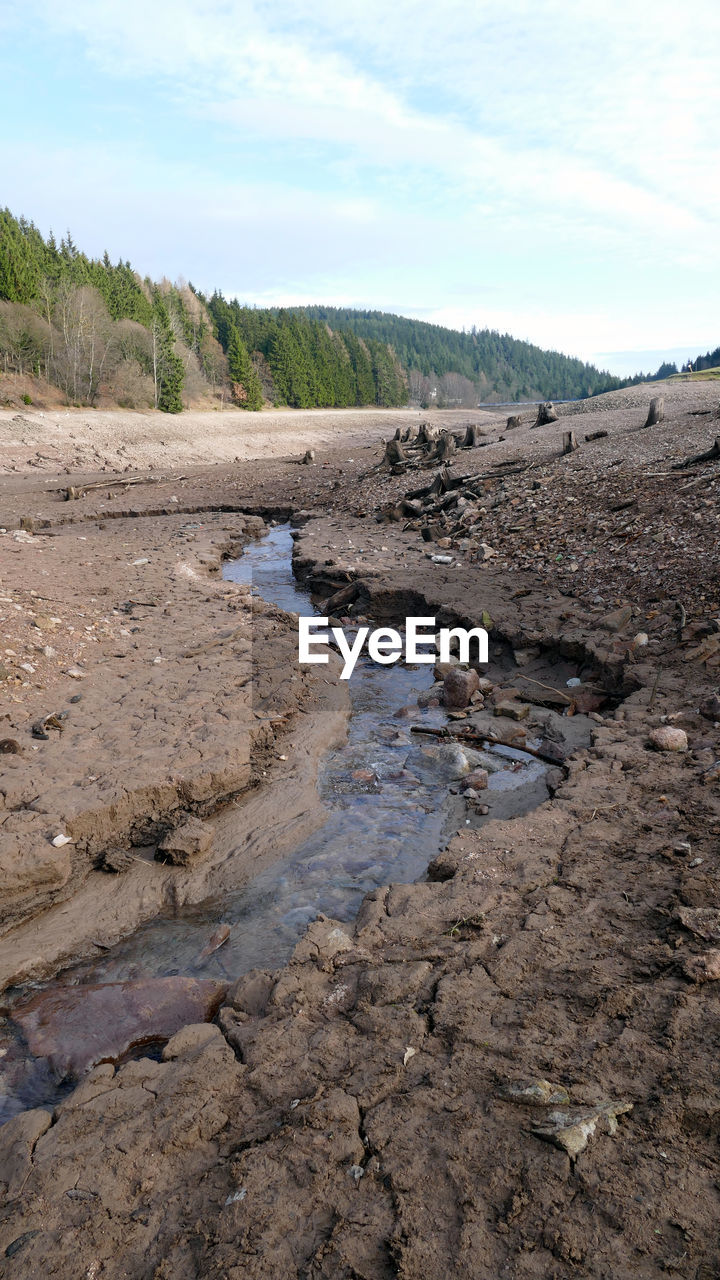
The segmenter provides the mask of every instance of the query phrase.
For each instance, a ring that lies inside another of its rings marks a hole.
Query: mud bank
[[[323,674],[295,672],[296,633],[286,614],[219,580],[220,559],[265,528],[259,518],[210,516],[197,523],[180,517],[113,522],[109,530],[91,524],[80,539],[61,529],[15,542],[4,582],[6,597],[16,584],[36,583],[24,627],[33,638],[31,670],[7,681],[3,734],[14,747],[0,756],[2,891],[1,986],[52,972],[59,964],[111,942],[165,906],[195,901],[207,894],[209,882],[221,887],[243,880],[265,857],[287,848],[296,830],[309,830],[322,816],[314,785],[318,758],[344,730],[348,702],[343,688]],[[211,821],[212,852],[194,867],[164,866],[155,859],[158,843],[190,816]],[[269,780],[284,790],[284,809],[264,798]],[[87,597],[87,575],[92,575],[92,596]]]

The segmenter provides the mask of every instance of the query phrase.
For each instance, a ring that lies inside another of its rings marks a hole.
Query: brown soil
[[[0,1129],[0,1182],[5,1186],[0,1273],[13,1277],[281,1277],[425,1280],[429,1277],[714,1277],[719,1273],[716,1055],[720,1046],[714,961],[700,959],[720,938],[720,721],[708,700],[717,686],[719,463],[704,464],[675,479],[653,474],[713,443],[716,388],[695,383],[667,385],[665,423],[643,432],[647,387],[564,408],[559,424],[517,430],[454,464],[474,475],[511,456],[533,463],[533,471],[491,485],[484,538],[498,555],[481,564],[471,545],[443,566],[416,531],[375,522],[374,513],[414,482],[376,470],[379,442],[321,451],[313,468],[277,459],[206,469],[194,479],[120,489],[118,480],[64,503],[49,474],[9,475],[2,485],[4,634],[3,730],[21,753],[0,756],[6,913],[12,926],[0,944],[4,979],[51,969],[151,914],[169,894],[187,902],[238,877],[321,816],[312,785],[317,758],[346,716],[345,693],[328,668],[297,669],[291,621],[218,582],[219,556],[255,532],[254,519],[291,508],[308,514],[296,555],[297,570],[323,594],[356,579],[359,610],[381,619],[425,610],[451,622],[491,614],[493,646],[522,673],[562,660],[597,678],[619,706],[593,712],[593,744],[572,754],[552,799],[524,817],[461,828],[421,882],[370,893],[352,927],[321,918],[309,928],[286,969],[246,975],[231,991],[214,1024],[185,1028],[166,1045],[161,1059],[97,1065],[56,1112],[28,1111]],[[204,819],[214,810],[211,856],[193,869],[153,863],[155,842],[189,810]],[[651,750],[648,733],[665,723],[686,731],[688,751]],[[141,860],[119,876],[92,869],[118,843]],[[602,426],[609,436],[559,458],[561,430],[588,433]],[[45,741],[31,738],[30,726],[42,713],[71,712]],[[503,435],[504,418],[460,413],[446,421],[479,421]],[[239,817],[255,853],[234,857]],[[58,827],[75,842],[56,850],[47,839]],[[254,698],[246,683],[255,657]]]

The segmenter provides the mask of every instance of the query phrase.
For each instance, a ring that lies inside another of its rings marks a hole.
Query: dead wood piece
[[[411,732],[431,736],[469,742],[481,743],[485,742],[490,746],[503,746],[529,755],[555,767],[560,767],[569,775],[569,767],[563,762],[543,752],[525,745],[519,745],[517,740],[509,741],[493,737],[468,728],[462,728],[455,732],[445,728],[436,729],[423,726],[411,726]]]
[[[593,432],[584,435],[585,442],[591,442],[608,436],[608,432],[604,430],[600,430]]]
[[[675,471],[685,469],[691,466],[720,458],[720,437],[717,437],[710,449],[700,454],[689,457],[682,462],[674,465],[672,469]]]

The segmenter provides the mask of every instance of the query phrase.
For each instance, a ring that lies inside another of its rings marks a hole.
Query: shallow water
[[[267,868],[242,888],[153,919],[98,958],[74,966],[45,986],[52,987],[176,975],[235,978],[253,968],[277,968],[287,961],[308,923],[321,912],[345,922],[353,917],[367,891],[390,882],[411,882],[424,876],[428,863],[442,846],[448,819],[448,782],[424,784],[403,767],[410,748],[431,741],[410,736],[410,724],[440,725],[446,722],[442,708],[417,709],[417,695],[433,683],[432,666],[376,665],[365,656],[360,659],[349,682],[352,710],[346,743],[327,753],[319,772],[319,791],[328,813],[323,825],[287,857]],[[251,583],[253,591],[286,610],[306,614],[315,613],[309,597],[293,580],[291,562],[293,540],[289,525],[275,527],[262,540],[247,547],[239,560],[226,564],[224,576],[231,581]],[[17,1037],[6,1028],[5,1059],[0,1062],[0,1087],[5,1076],[7,1098],[0,1097],[0,1120],[28,1106],[51,1105],[60,1095],[42,1062],[20,1071],[20,1059],[28,1060]],[[513,751],[498,752],[499,772],[491,774],[489,791],[501,791],[541,779],[544,767]],[[231,925],[229,940],[205,961],[200,960],[201,951],[220,922]],[[413,708],[412,719],[394,715],[400,708]]]

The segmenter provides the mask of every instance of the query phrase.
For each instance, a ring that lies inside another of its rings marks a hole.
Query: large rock
[[[147,1044],[166,1041],[184,1026],[209,1020],[213,1018],[226,992],[225,984],[210,980],[201,980],[184,977],[168,977],[134,982],[80,986],[45,991],[12,1011],[13,1020],[21,1027],[31,1053],[47,1060],[58,1078],[77,1078],[90,1067],[101,1062],[116,1062],[132,1050]]]
[[[446,707],[456,709],[463,709],[468,706],[474,693],[479,690],[479,676],[475,670],[465,670],[458,668],[452,668],[445,673],[443,691],[443,702]]]

